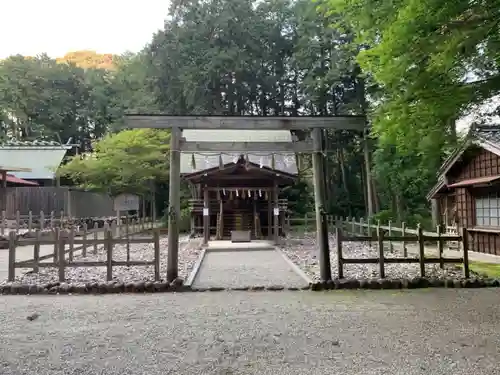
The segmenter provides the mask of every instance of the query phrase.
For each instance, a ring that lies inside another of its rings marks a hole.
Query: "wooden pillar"
[[[223,200],[222,196],[220,196],[220,238],[218,239],[222,240],[224,237],[224,221],[223,206],[224,208]]]
[[[6,191],[7,185],[7,172],[6,170],[2,170],[1,172],[2,176],[2,185],[1,204],[0,211],[3,210],[7,210],[7,189]],[[4,225],[5,225],[5,223],[1,224]]]
[[[168,232],[168,246],[167,269],[167,281],[171,282],[178,277],[178,263],[179,241],[180,200],[180,158],[179,143],[181,135],[181,130],[178,128],[172,128],[171,132],[170,149],[169,193]]]
[[[278,186],[275,184],[273,188],[272,194],[273,206],[273,235],[275,244],[278,244],[279,240],[279,216],[278,195]]]
[[[272,240],[272,198],[269,190],[266,191],[268,202],[268,219],[267,228],[268,232],[267,234],[268,240]]]
[[[209,191],[207,187],[208,186],[205,186],[203,192],[204,201],[203,218],[203,231],[204,239],[203,244],[207,245],[210,237],[210,222],[209,201]]]
[[[321,149],[322,141],[322,133],[321,129],[313,129],[312,133],[315,151],[312,156],[314,176],[315,209],[316,215],[317,238],[319,249],[319,260],[321,281],[331,280],[331,271],[328,236],[328,227],[327,216],[324,205],[326,192],[325,191],[325,185],[323,181],[324,177],[322,174],[323,170],[324,157]]]
[[[441,224],[440,213],[440,209],[439,202],[438,200],[434,198],[435,199],[431,199],[431,206],[432,222],[434,227],[436,227]]]
[[[374,213],[373,194],[372,187],[371,166],[369,146],[369,138],[366,130],[364,133],[364,140],[363,144],[364,152],[364,157],[366,177],[366,182],[367,204],[367,216],[372,217]]]

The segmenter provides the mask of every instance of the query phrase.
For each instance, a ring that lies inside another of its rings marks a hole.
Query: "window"
[[[486,196],[476,198],[476,226],[493,227],[500,227],[500,196],[497,192]]]

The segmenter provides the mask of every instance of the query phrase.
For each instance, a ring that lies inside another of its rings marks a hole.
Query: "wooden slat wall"
[[[451,181],[455,182],[474,178],[485,177],[495,175],[500,175],[500,157],[486,150],[482,150],[466,164],[458,174],[450,176]],[[464,188],[457,188],[456,193],[459,222],[459,226],[473,227],[475,224],[475,201],[474,196],[470,189]],[[500,255],[500,236],[493,233],[476,233],[470,236],[469,241],[471,250],[491,254]]]
[[[112,216],[114,215],[112,198],[108,195],[99,193],[80,191],[70,191],[68,187],[11,187],[4,190],[4,197],[6,216],[9,218],[15,218],[17,210],[23,216],[27,216],[31,210],[33,215],[38,216],[41,211],[48,216],[52,211],[58,217],[62,211],[67,215],[76,218]]]

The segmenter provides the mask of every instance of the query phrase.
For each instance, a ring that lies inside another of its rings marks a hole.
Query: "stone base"
[[[231,242],[251,242],[251,231],[231,231]]]

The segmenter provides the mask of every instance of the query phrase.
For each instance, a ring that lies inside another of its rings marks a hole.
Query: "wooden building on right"
[[[471,129],[463,145],[455,150],[445,161],[438,172],[438,182],[426,196],[432,203],[434,220],[450,228],[468,228],[470,249],[474,251],[497,255],[500,255],[500,125],[475,125]]]

